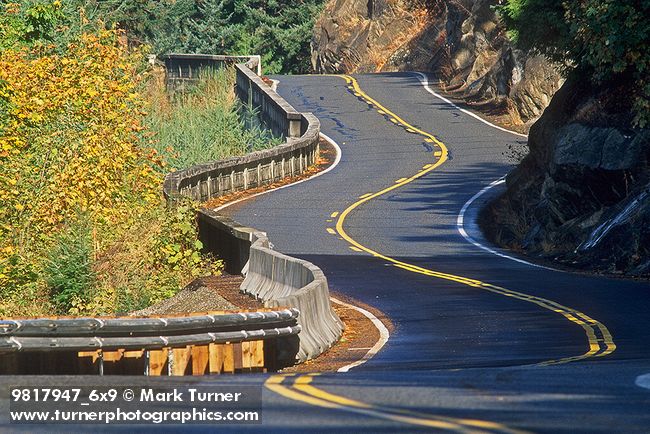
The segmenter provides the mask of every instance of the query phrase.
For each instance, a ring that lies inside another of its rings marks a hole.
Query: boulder
[[[632,123],[631,94],[635,91],[631,81],[622,76],[611,82],[596,86],[582,79],[588,74],[575,73],[556,94],[540,119],[531,127],[528,141],[530,152],[506,180],[507,191],[482,213],[481,222],[489,238],[501,245],[583,269],[648,277],[650,267],[650,130],[635,128]]]

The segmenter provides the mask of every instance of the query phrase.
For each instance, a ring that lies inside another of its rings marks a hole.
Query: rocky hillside
[[[312,45],[312,65],[317,72],[368,72],[420,70],[435,73],[444,89],[464,99],[478,109],[498,117],[501,123],[525,128],[537,119],[563,81],[556,68],[543,58],[529,55],[513,47],[492,7],[498,0],[430,0],[426,2],[415,0],[331,0],[316,25]]]
[[[615,80],[595,86],[589,78],[592,73],[575,71],[570,79],[563,81],[556,67],[544,58],[514,48],[494,8],[499,0],[332,0],[317,23],[312,44],[312,63],[317,72],[379,72],[416,70],[433,72],[438,78],[440,87],[501,122],[522,130],[530,128],[528,145],[531,151],[508,177],[506,193],[484,210],[481,217],[483,229],[493,242],[514,250],[581,269],[635,276],[650,277],[650,130],[633,127],[635,79],[618,74]]]
[[[519,251],[561,262],[569,266],[611,273],[650,277],[650,129],[632,128],[631,88],[629,79],[607,83],[595,88],[577,72],[559,90],[542,116],[530,129],[529,142],[530,154],[507,178],[507,193],[483,211],[482,226],[493,241]]]

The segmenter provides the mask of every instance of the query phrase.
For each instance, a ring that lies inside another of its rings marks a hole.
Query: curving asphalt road
[[[385,433],[430,431],[441,432],[597,432],[601,433],[650,432],[650,380],[642,375],[650,373],[650,284],[575,274],[535,267],[487,252],[463,238],[457,228],[458,215],[468,199],[513,168],[508,156],[509,145],[523,146],[525,139],[486,125],[427,92],[415,73],[363,75],[353,78],[333,76],[302,76],[280,77],[279,93],[300,111],[311,111],[321,120],[322,130],[343,149],[340,164],[324,176],[239,203],[224,210],[240,222],[267,231],[277,250],[312,261],[324,270],[332,288],[383,310],[396,326],[385,348],[368,362],[345,373],[291,376],[263,375],[211,378],[128,378],[129,385],[167,386],[189,382],[205,385],[264,385],[263,425],[222,427],[224,431]],[[41,378],[2,378],[2,384],[125,384],[125,379]],[[473,202],[465,214],[465,229],[478,243],[485,243],[473,222],[480,204],[499,191],[497,186]],[[0,396],[0,414],[7,414],[8,400]],[[177,431],[178,427],[146,427],[152,431]],[[56,426],[60,432],[70,432],[70,426]],[[207,427],[186,427],[200,432]]]
[[[376,357],[347,374],[322,375],[308,381],[319,389],[375,406],[418,410],[422,413],[493,421],[512,428],[536,431],[650,432],[650,392],[633,384],[636,377],[650,371],[650,285],[646,282],[624,281],[537,268],[486,252],[462,238],[456,227],[459,211],[473,195],[512,169],[508,146],[523,146],[526,139],[488,126],[427,92],[415,73],[361,75],[354,80],[335,76],[302,76],[280,77],[279,93],[300,111],[311,111],[322,121],[322,130],[342,147],[342,161],[331,173],[308,182],[244,202],[225,210],[238,221],[267,231],[277,250],[309,260],[324,269],[332,288],[383,310],[397,326],[386,346]],[[484,242],[472,222],[480,205],[498,190],[494,188],[467,209],[465,230],[480,242]],[[341,410],[320,411],[317,426],[334,428],[342,416]],[[378,193],[399,183],[395,188],[359,204],[340,221],[342,213],[367,193]],[[371,425],[362,421],[380,416],[353,417],[354,432]],[[294,396],[289,408],[311,407]],[[417,425],[405,423],[398,427],[411,432]],[[427,165],[431,165],[421,177],[410,180]],[[290,378],[281,384],[293,384]]]

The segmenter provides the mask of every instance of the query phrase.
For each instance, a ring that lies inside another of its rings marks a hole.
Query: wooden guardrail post
[[[267,368],[263,339],[280,339],[300,333],[300,326],[296,323],[299,312],[295,309],[263,309],[258,311],[230,312],[213,312],[164,317],[125,318],[52,318],[9,320],[0,320],[0,374],[84,374],[107,375],[197,375],[244,372]]]

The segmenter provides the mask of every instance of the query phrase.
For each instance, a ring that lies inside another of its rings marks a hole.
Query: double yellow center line
[[[338,215],[338,219],[336,223],[336,232],[353,247],[381,259],[407,271],[454,282],[485,290],[504,296],[514,298],[534,304],[562,315],[568,320],[582,327],[586,335],[589,349],[584,354],[541,362],[540,365],[546,365],[564,363],[580,360],[592,357],[600,357],[612,353],[616,348],[609,330],[600,322],[579,311],[544,298],[526,294],[508,289],[478,280],[452,274],[444,273],[401,261],[366,247],[346,233],[344,226],[345,220],[350,213],[361,205],[424,176],[442,165],[448,158],[448,148],[433,135],[410,124],[368,95],[361,89],[356,79],[350,76],[344,75],[348,88],[354,95],[363,100],[392,122],[410,132],[422,136],[426,142],[434,144],[434,155],[436,159],[432,164],[428,164],[415,174],[407,178],[402,178],[396,183],[377,192],[366,195],[352,204]]]
[[[363,204],[422,177],[439,167],[448,159],[448,150],[444,143],[431,134],[412,125],[365,93],[360,87],[356,79],[347,75],[342,75],[351,93],[368,104],[389,121],[411,134],[419,134],[432,149],[435,160],[410,177],[401,178],[391,185],[374,193],[367,193],[340,213],[336,212],[331,214],[332,219],[336,218],[336,233],[350,244],[350,248],[356,251],[365,252],[410,272],[458,283],[508,297],[532,303],[561,315],[584,330],[588,343],[588,351],[579,355],[541,362],[539,365],[546,365],[566,363],[593,357],[600,357],[612,353],[616,348],[611,335],[607,328],[600,322],[579,311],[544,298],[515,291],[467,277],[437,271],[404,262],[370,249],[348,235],[344,228],[344,222],[351,212]],[[446,431],[466,433],[473,432],[487,432],[518,433],[522,432],[494,422],[481,420],[457,418],[425,414],[370,404],[333,394],[316,387],[311,383],[316,374],[295,376],[289,375],[273,375],[264,383],[268,389],[287,398],[323,408],[337,409],[407,424],[428,427]],[[287,385],[286,379],[294,380]]]
[[[427,427],[441,431],[446,431],[462,433],[475,433],[488,432],[510,434],[521,434],[525,431],[515,430],[501,424],[483,420],[464,418],[457,418],[421,413],[398,408],[374,405],[327,392],[312,385],[312,379],[320,374],[308,374],[295,377],[290,375],[276,375],[269,378],[265,384],[268,389],[284,397],[322,408],[336,409],[367,416],[411,425]]]

